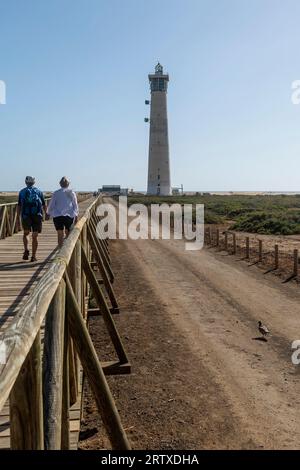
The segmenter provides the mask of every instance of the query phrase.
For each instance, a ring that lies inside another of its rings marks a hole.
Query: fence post
[[[298,275],[298,249],[294,249],[294,270],[293,274],[296,278]]]
[[[217,229],[216,232],[216,245],[218,248],[219,244],[219,229]]]
[[[11,447],[12,450],[43,450],[44,446],[43,427],[42,390],[41,348],[41,343],[40,332],[38,332],[34,342],[21,369],[17,379],[10,394],[10,415]]]
[[[233,233],[233,254],[236,254],[236,235],[237,234]]]
[[[263,255],[262,252],[262,240],[259,240],[259,262],[262,262],[263,257],[261,256]]]
[[[246,259],[249,259],[250,257],[250,250],[249,237],[246,237]]]
[[[278,269],[279,265],[279,251],[278,244],[275,244],[275,261],[274,268],[277,269]]]
[[[224,238],[224,247],[225,251],[228,251],[228,235],[227,231],[225,231]]]

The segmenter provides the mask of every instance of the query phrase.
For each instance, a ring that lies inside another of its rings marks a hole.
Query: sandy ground
[[[282,284],[273,276],[263,276],[260,270],[224,253],[205,249],[199,252],[186,252],[182,241],[111,241],[113,265],[116,275],[115,288],[121,307],[121,314],[115,318],[130,358],[133,372],[130,376],[110,377],[109,382],[133,448],[172,449],[241,449],[291,449],[300,448],[300,367],[291,363],[291,342],[300,338],[300,293],[298,285]],[[86,449],[107,447],[108,443],[88,387],[86,388],[81,448]],[[112,358],[112,352],[100,318],[94,318],[91,323],[92,336],[101,359]],[[257,341],[257,320],[262,320],[271,330],[272,335],[267,342]]]

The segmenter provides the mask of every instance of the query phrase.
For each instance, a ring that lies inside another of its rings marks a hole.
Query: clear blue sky
[[[0,190],[14,190],[22,186],[25,174],[34,174],[43,189],[54,189],[63,174],[70,176],[74,189],[93,189],[105,184],[119,184],[141,190],[146,189],[148,148],[148,126],[143,120],[150,110],[143,103],[149,96],[148,75],[159,59],[170,75],[168,102],[172,186],[183,183],[186,190],[300,190],[300,107],[291,104],[291,82],[300,78],[300,0],[25,0],[0,0],[0,78],[7,84],[7,104],[0,106]]]

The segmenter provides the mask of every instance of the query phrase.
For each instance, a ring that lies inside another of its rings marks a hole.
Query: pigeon
[[[258,323],[258,329],[260,333],[264,336],[268,336],[266,335],[270,334],[270,332],[268,328],[265,325],[264,326],[260,320]]]

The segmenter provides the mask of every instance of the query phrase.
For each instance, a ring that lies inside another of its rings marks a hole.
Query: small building
[[[119,185],[103,185],[99,192],[108,194],[109,195],[114,196],[119,195],[126,196],[128,193],[128,188],[121,188],[121,186]]]
[[[125,196],[127,196],[129,191],[129,189],[127,188],[121,188],[120,193],[120,195]]]

